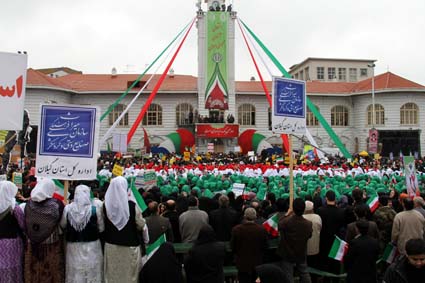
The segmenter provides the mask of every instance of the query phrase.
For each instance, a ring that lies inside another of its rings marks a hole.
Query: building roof
[[[137,79],[139,75],[133,74],[121,74],[117,75],[103,74],[72,74],[57,78],[52,78],[42,73],[32,69],[28,69],[27,78],[27,86],[49,87],[65,89],[76,92],[123,92]],[[333,82],[309,81],[306,83],[307,93],[324,94],[337,94],[346,95],[371,91],[371,78],[358,82]],[[421,85],[389,72],[386,73],[375,76],[375,90],[417,89],[425,91],[425,87]],[[197,92],[197,77],[189,75],[167,75],[159,90],[164,92]],[[264,93],[261,81],[237,81],[235,84],[237,93]],[[156,74],[146,87],[146,91],[152,91],[159,79],[161,75]],[[270,93],[272,90],[271,81],[266,81],[266,86]],[[145,75],[140,81],[145,82],[149,80],[150,75]],[[135,88],[136,91],[141,88]]]
[[[67,89],[71,90],[73,88],[71,86],[63,82],[59,81],[31,68],[27,70],[27,86],[32,86],[47,87],[56,88]]]
[[[72,69],[68,67],[57,67],[53,68],[48,68],[38,69],[36,70],[42,73],[47,75],[50,74],[54,73],[58,71],[63,71],[69,74],[82,74],[82,72],[77,70]]]
[[[385,73],[381,74],[374,77],[374,86],[375,90],[401,89],[404,88],[413,88],[424,89],[424,86],[409,80],[397,75],[390,72]],[[372,78],[368,78],[355,84],[351,92],[364,92],[371,91],[372,87]]]
[[[289,72],[293,71],[296,68],[300,65],[302,65],[307,62],[310,61],[329,61],[348,62],[375,62],[378,60],[374,59],[354,59],[336,58],[330,58],[312,57],[308,57],[301,62],[293,65],[290,67]]]
[[[134,74],[121,74],[117,75],[101,74],[72,74],[54,79],[70,85],[74,91],[86,92],[97,91],[120,91],[124,92],[138,77],[140,75]],[[197,78],[189,75],[172,75],[174,76],[167,75],[160,87],[160,91],[197,91]],[[153,90],[161,75],[155,74],[147,86],[145,90]],[[152,75],[144,75],[140,82],[147,82]],[[140,88],[134,88],[139,90]]]

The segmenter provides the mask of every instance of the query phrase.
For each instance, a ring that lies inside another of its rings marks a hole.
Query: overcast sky
[[[24,49],[29,55],[29,67],[42,68],[66,66],[88,73],[110,73],[112,67],[116,67],[119,73],[141,73],[196,14],[196,0],[67,0],[0,0],[0,51],[13,52]],[[425,0],[307,0],[302,1],[272,0],[227,0],[242,19],[277,57],[283,66],[287,68],[309,57],[368,59],[377,59],[375,74],[389,71],[421,84],[425,85]],[[197,31],[194,27],[173,65],[175,73],[197,75]],[[258,77],[241,36],[238,25],[236,28],[236,79],[247,80],[252,76]],[[266,71],[264,79],[270,79]],[[276,76],[280,73],[273,71]]]

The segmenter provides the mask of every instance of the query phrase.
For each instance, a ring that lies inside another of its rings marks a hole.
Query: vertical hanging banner
[[[215,109],[228,110],[228,57],[227,59],[228,45],[227,38],[228,34],[229,12],[208,11],[207,14],[207,24],[206,63],[206,80],[207,84],[205,94],[205,109]]]
[[[274,133],[297,134],[304,134],[306,130],[306,90],[304,81],[290,79],[279,77],[273,77],[272,102],[272,130]]]
[[[100,107],[72,105],[41,105],[40,121],[39,125],[36,162],[36,176],[65,180],[89,180],[96,179],[97,167],[98,144],[100,123]]]
[[[377,129],[370,129],[369,132],[369,145],[368,152],[373,153],[377,153],[378,149],[378,143],[379,133]]]
[[[27,64],[27,54],[20,54],[0,52],[0,112],[2,116],[0,120],[0,130],[22,130],[26,84]]]
[[[420,192],[417,177],[416,175],[415,160],[413,156],[405,156],[403,157],[403,161],[405,168],[405,172],[406,184],[407,192],[409,196],[409,197],[413,197],[419,195]]]

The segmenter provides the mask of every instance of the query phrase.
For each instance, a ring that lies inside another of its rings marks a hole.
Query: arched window
[[[310,109],[307,106],[306,121],[306,126],[319,126],[319,122],[318,120]],[[315,104],[316,109],[319,111],[320,111],[318,107]]]
[[[125,110],[126,106],[122,104],[118,104],[109,114],[108,121],[109,119],[109,126],[112,126],[114,123],[119,117],[123,112]],[[128,126],[128,111],[122,118],[117,126]]]
[[[348,126],[349,123],[348,118],[349,113],[347,107],[340,105],[338,105],[331,108],[331,125],[334,126]]]
[[[151,104],[148,109],[143,118],[142,123],[143,126],[158,126],[162,125],[162,108],[160,105],[156,104]]]
[[[373,109],[373,105],[369,105],[367,108],[367,124],[370,125],[374,125],[372,124],[379,125],[384,125],[385,123],[385,111],[383,106],[379,104],[375,104],[375,123],[373,123],[372,119],[373,119],[372,115]]]
[[[240,125],[244,125],[251,126],[255,125],[255,107],[251,104],[243,104],[239,106],[238,111],[238,122]]]
[[[400,109],[400,124],[403,125],[413,125],[418,124],[418,106],[414,103],[405,103]]]
[[[194,117],[193,106],[187,103],[182,103],[176,106],[176,123],[178,126],[181,125],[189,125],[193,124],[194,121]]]

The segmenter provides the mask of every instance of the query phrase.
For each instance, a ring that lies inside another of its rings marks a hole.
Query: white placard
[[[20,54],[0,52],[0,114],[1,112],[0,127],[1,130],[22,130],[26,84],[27,68],[27,54]]]
[[[245,186],[245,184],[241,183],[233,183],[232,190],[232,191],[235,195],[235,198],[243,194]]]
[[[123,153],[127,152],[127,134],[123,133],[114,133],[113,136],[113,146],[112,150],[116,152],[120,152]]]
[[[89,180],[96,179],[100,121],[100,108],[95,106],[65,105],[41,105],[36,161],[36,176],[65,180]]]

